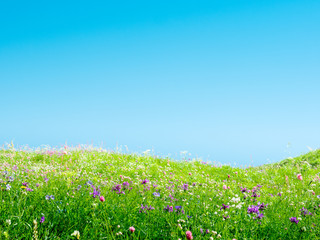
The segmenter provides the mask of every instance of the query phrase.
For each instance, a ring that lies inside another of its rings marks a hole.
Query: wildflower
[[[28,191],[32,192],[34,190],[30,188],[26,188],[26,191]]]
[[[100,196],[99,200],[102,202],[106,201],[104,200],[106,199],[102,196]]]
[[[74,236],[78,239],[80,239],[80,232],[76,230],[77,231],[75,231],[70,235],[73,236]]]
[[[227,186],[225,185],[223,185],[223,189],[226,190],[227,188]]]
[[[145,207],[142,203],[141,205],[141,209],[140,207],[139,213],[143,213],[141,212],[148,213],[145,211],[149,211],[154,210],[154,207],[150,206],[148,208],[147,204]]]
[[[182,188],[186,191],[188,190],[188,184],[183,184]]]
[[[221,205],[223,206],[219,209],[222,210],[223,209],[224,210],[228,208],[229,208],[229,206],[224,204]]]
[[[11,221],[12,220],[8,219],[6,220],[6,224],[11,225]]]
[[[8,183],[6,186],[6,190],[8,191],[12,188],[11,187]]]
[[[163,209],[164,211],[173,212],[173,207],[168,205],[167,206],[167,207]]]
[[[141,184],[145,184],[149,182],[150,181],[146,179],[142,181]]]
[[[43,216],[42,215],[40,222],[41,223],[43,223],[45,221],[45,217]]]
[[[115,185],[112,189],[112,191],[120,191],[121,190],[121,186],[122,185],[119,184]]]
[[[288,219],[293,223],[294,223],[298,224],[299,220],[295,217],[292,217]]]
[[[45,198],[46,200],[50,200],[50,199],[54,200],[56,198],[52,195],[46,195]]]
[[[93,191],[94,192],[90,193],[94,199],[95,198],[97,197],[95,196],[100,196],[100,192],[98,187],[98,189],[93,186],[92,185]]]
[[[298,180],[303,180],[302,174],[298,174],[297,177]]]
[[[192,232],[191,231],[187,231],[186,234],[186,238],[189,240],[193,239]]]
[[[261,219],[265,216],[261,213],[259,214],[257,214],[257,219]]]
[[[135,230],[135,229],[132,225],[132,227],[129,227],[129,230],[132,234]]]
[[[155,192],[152,194],[156,197],[160,197],[160,193]]]
[[[34,226],[33,231],[33,239],[38,240],[38,235],[37,228],[38,224],[37,226],[37,222],[35,219],[33,222]]]
[[[183,213],[184,215],[184,210],[182,210],[182,206],[175,206],[176,212],[179,213]]]
[[[306,209],[307,208],[302,207],[302,209],[298,210],[302,212],[300,213],[304,216],[308,215],[312,215],[313,214]]]
[[[259,206],[249,206],[247,210],[247,211],[249,214],[254,213],[259,213]]]

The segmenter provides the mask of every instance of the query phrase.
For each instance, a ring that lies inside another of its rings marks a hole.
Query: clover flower
[[[299,220],[295,217],[292,217],[288,219],[293,223],[298,224]]]

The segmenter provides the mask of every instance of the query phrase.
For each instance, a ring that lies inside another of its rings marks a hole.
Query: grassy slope
[[[0,239],[30,239],[34,234],[34,220],[37,219],[37,234],[40,239],[75,239],[70,235],[76,230],[80,230],[80,239],[186,239],[185,232],[191,230],[195,239],[216,239],[220,234],[222,239],[319,239],[319,212],[320,199],[316,197],[320,194],[317,167],[319,163],[319,150],[294,159],[288,159],[276,164],[255,168],[241,169],[228,166],[217,167],[204,164],[198,161],[178,162],[146,156],[118,154],[96,150],[57,151],[50,153],[7,150],[0,152],[1,193],[0,220]],[[264,214],[263,219],[253,219],[257,214],[248,214],[247,208],[259,202],[268,204],[267,208],[259,212]],[[126,189],[120,189],[126,194],[119,194],[112,190],[113,186],[127,182],[131,185]],[[181,206],[185,213],[167,212],[163,210],[167,206]],[[98,197],[92,198],[93,187],[99,188],[100,195],[105,196],[106,202],[100,202]],[[251,190],[257,188],[257,197],[253,197],[252,193],[241,193],[241,186]],[[142,204],[152,206],[155,210],[145,210],[146,213],[139,213]],[[298,224],[289,222],[289,217],[302,217]],[[303,216],[299,210],[304,206],[312,215]],[[295,175],[302,173],[304,181],[299,181]],[[55,200],[46,200],[45,195],[53,195]],[[128,230],[131,225],[137,230],[132,234]],[[24,181],[32,191],[28,191],[22,186]],[[225,210],[220,210],[223,203],[230,207]],[[45,223],[39,224],[41,216],[45,216]],[[154,197],[153,192],[159,192],[161,197]],[[201,233],[201,229],[208,229],[210,233]],[[188,184],[187,190],[183,190],[183,184]],[[140,184],[145,179],[150,181],[146,184]],[[11,188],[6,191],[8,183]],[[231,189],[223,189],[224,185]],[[10,220],[11,224],[5,221]]]
[[[272,164],[270,165],[273,167],[282,167],[286,166],[291,167],[295,167],[299,166],[302,167],[306,165],[307,166],[314,168],[318,168],[320,165],[320,149],[318,150],[312,151],[306,154],[293,158],[288,158],[278,163]]]

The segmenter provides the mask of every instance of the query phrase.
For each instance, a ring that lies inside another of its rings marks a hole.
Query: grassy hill
[[[288,158],[276,163],[263,165],[262,167],[289,167],[293,168],[297,167],[298,168],[314,168],[316,169],[320,167],[320,149],[316,150],[314,150],[302,155],[292,158]]]
[[[197,160],[187,161],[175,161],[159,158],[149,155],[124,154],[105,151],[100,149],[73,149],[68,148],[53,150],[21,151],[12,149],[0,151],[0,230],[0,239],[192,239],[320,239],[319,229],[320,189],[318,170],[320,151],[314,151],[299,157],[255,168],[233,168],[229,166],[216,166],[207,164]]]

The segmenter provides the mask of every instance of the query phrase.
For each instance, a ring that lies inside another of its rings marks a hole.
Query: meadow
[[[124,154],[96,148],[71,148],[67,146],[61,149],[35,149],[37,150],[7,148],[0,151],[0,239],[176,239],[320,239],[320,180],[318,168],[320,164],[320,149],[295,158],[286,159],[278,163],[254,167],[235,168],[227,165],[209,164],[200,160],[187,159],[180,161],[153,156],[149,154]]]

